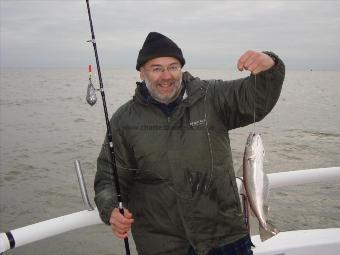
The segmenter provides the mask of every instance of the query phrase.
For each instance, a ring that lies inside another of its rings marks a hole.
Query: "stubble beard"
[[[150,81],[145,78],[144,80],[147,88],[151,96],[157,101],[161,103],[168,104],[169,104],[175,100],[179,95],[181,91],[182,85],[182,77],[180,77],[180,79],[174,81],[175,85],[174,83],[175,88],[174,89],[171,93],[167,94],[163,95],[165,94],[160,93],[151,85]]]

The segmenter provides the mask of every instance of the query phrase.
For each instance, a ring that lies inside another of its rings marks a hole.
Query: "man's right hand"
[[[114,235],[121,239],[123,239],[127,237],[129,232],[131,228],[131,225],[134,221],[133,217],[132,219],[132,214],[127,210],[129,209],[124,209],[124,216],[120,213],[118,208],[116,208],[112,211],[110,219],[110,224]]]

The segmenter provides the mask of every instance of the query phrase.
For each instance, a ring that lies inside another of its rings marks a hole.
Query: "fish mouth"
[[[250,133],[247,139],[247,144],[251,142],[255,137],[262,137],[261,133],[258,133],[253,131],[251,132]]]
[[[252,142],[254,138],[256,135],[256,133],[255,132],[251,132],[248,137],[246,143],[247,146],[249,146]]]

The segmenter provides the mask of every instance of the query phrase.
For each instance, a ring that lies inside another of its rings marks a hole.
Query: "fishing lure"
[[[94,86],[93,87],[92,78],[92,65],[90,65],[88,66],[89,78],[89,82],[87,90],[86,101],[87,101],[89,105],[93,106],[97,101],[96,90]]]

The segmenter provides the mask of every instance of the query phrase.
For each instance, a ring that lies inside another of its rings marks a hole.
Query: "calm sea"
[[[0,170],[0,232],[9,230],[77,211],[84,210],[74,169],[74,162],[77,158],[81,162],[90,195],[93,199],[93,181],[96,169],[96,161],[105,133],[104,116],[100,98],[95,106],[91,107],[86,103],[85,96],[88,82],[87,69],[1,69],[0,132]],[[256,126],[263,135],[266,152],[265,168],[267,172],[275,172],[324,167],[340,166],[340,71],[296,71],[288,70],[280,99],[272,113]],[[300,229],[340,227],[340,184],[335,182],[321,184],[305,185],[275,190],[271,194],[271,218],[281,231]],[[123,242],[113,238],[109,228],[103,225],[86,228],[24,246],[8,253],[25,255],[46,254],[124,254]],[[103,70],[104,83],[109,111],[110,115],[134,93],[135,83],[139,78],[138,73],[130,70]],[[246,139],[251,127],[231,131],[231,139],[235,169],[240,166]],[[191,70],[192,74],[203,79],[233,79],[241,77],[242,73],[222,70]]]

